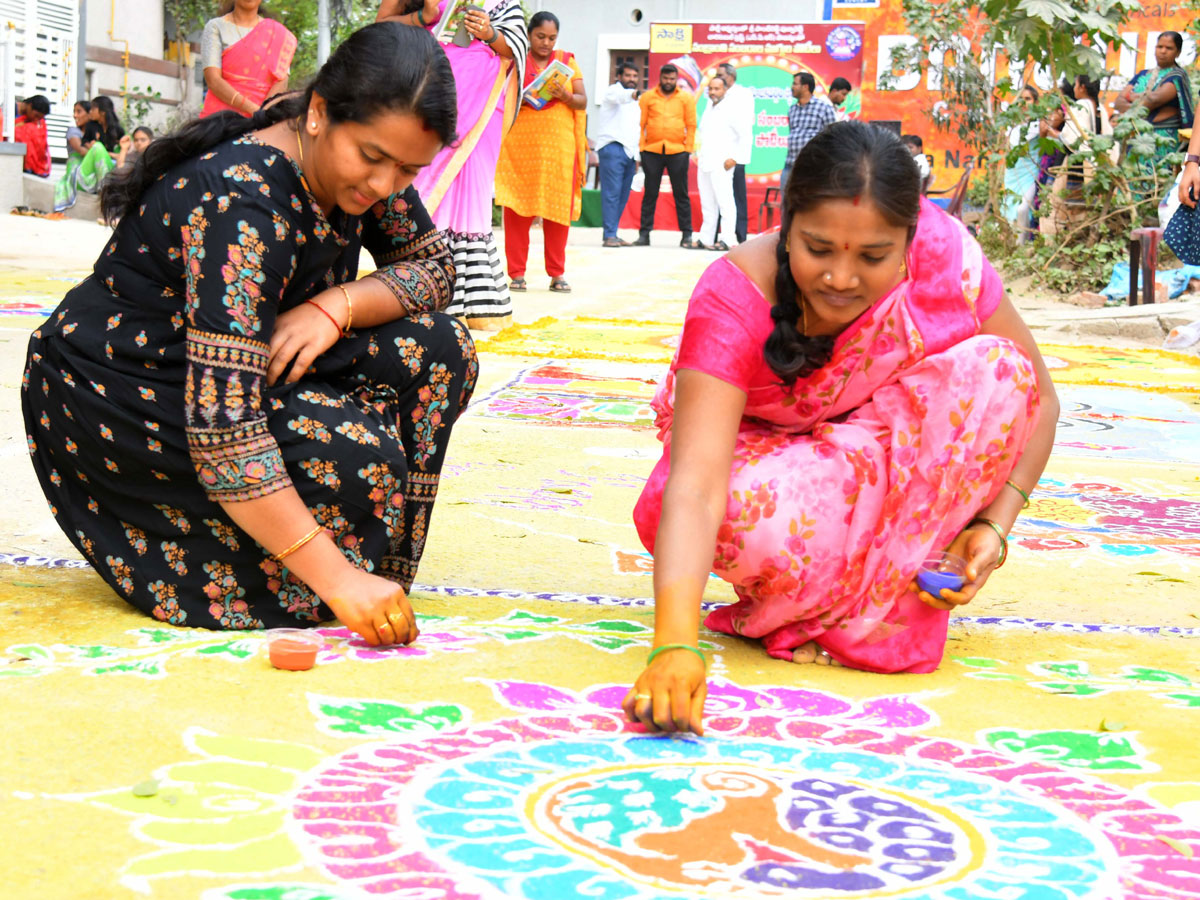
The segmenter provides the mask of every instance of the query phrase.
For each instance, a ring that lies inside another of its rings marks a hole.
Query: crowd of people
[[[411,643],[419,633],[408,595],[424,550],[449,439],[479,371],[468,324],[501,322],[524,280],[531,220],[541,217],[552,288],[563,291],[565,229],[577,214],[584,167],[584,82],[572,54],[557,48],[559,19],[543,11],[524,23],[517,0],[488,0],[467,9],[449,42],[438,24],[448,5],[436,0],[384,0],[377,22],[349,35],[303,91],[219,97],[226,106],[135,149],[100,182],[102,211],[116,226],[90,277],[72,289],[30,340],[21,398],[34,468],[59,526],[121,598],[162,623],[219,629],[312,625],[335,617],[374,646]],[[629,718],[656,729],[701,731],[706,672],[698,639],[701,600],[711,570],[732,584],[740,602],[709,615],[708,627],[758,640],[773,657],[887,672],[931,672],[943,656],[948,610],[970,601],[1007,557],[1007,534],[1047,461],[1057,418],[1054,391],[1036,345],[971,234],[926,199],[911,146],[871,124],[837,121],[833,106],[798,78],[797,106],[828,105],[791,160],[778,232],[740,236],[737,169],[746,158],[745,101],[732,66],[710,78],[704,116],[667,66],[654,89],[637,96],[637,72],[626,66],[605,98],[604,155],[625,185],[635,156],[647,172],[677,176],[696,152],[703,200],[700,241],[693,240],[690,205],[675,192],[684,247],[730,248],[706,269],[692,295],[676,355],[653,402],[664,450],[632,514],[640,537],[655,558],[655,648],[624,702]],[[109,104],[79,106],[75,190],[93,145],[108,150],[120,124]],[[913,579],[929,553],[947,548],[966,562],[962,586],[928,594]],[[505,210],[507,286],[499,278],[488,210],[493,192]],[[359,278],[360,250],[368,250],[378,268]],[[642,238],[653,232],[653,201],[642,209]],[[233,18],[249,34],[263,22]]]
[[[1091,140],[1098,135],[1111,136],[1120,117],[1142,116],[1152,124],[1155,146],[1152,158],[1142,162],[1142,177],[1133,192],[1141,199],[1157,198],[1176,176],[1167,159],[1181,150],[1181,130],[1192,125],[1195,115],[1192,85],[1187,71],[1177,62],[1184,45],[1182,34],[1166,30],[1158,36],[1154,50],[1156,67],[1139,70],[1109,105],[1102,101],[1100,82],[1082,73],[1066,79],[1048,98],[1030,83],[1020,89],[1017,99],[1020,108],[1029,110],[1029,120],[1010,129],[1008,145],[1016,157],[1005,171],[1004,213],[1027,241],[1036,234],[1055,235],[1082,215],[1082,188],[1096,169]],[[1113,163],[1119,159],[1120,147],[1114,143],[1105,153]]]

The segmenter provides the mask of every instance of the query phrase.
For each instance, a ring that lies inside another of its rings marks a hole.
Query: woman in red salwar
[[[1057,419],[1057,399],[1037,346],[978,245],[961,223],[920,197],[918,169],[899,140],[875,126],[850,121],[830,126],[803,148],[785,194],[781,231],[744,244],[709,267],[692,295],[677,355],[654,401],[665,450],[633,513],[641,538],[655,556],[656,636],[650,661],[624,701],[628,718],[662,730],[701,730],[706,668],[697,642],[702,594],[711,570],[732,584],[739,600],[708,615],[708,628],[759,639],[772,657],[793,661],[835,663],[875,672],[930,672],[942,660],[949,610],[972,599],[1007,555],[1007,533],[1047,462]],[[967,560],[966,584],[937,598],[917,589],[913,578],[930,552],[946,549]]]

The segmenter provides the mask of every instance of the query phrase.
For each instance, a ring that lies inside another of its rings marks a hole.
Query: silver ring
[[[826,650],[822,648],[818,648],[818,653],[822,656],[828,659],[832,659],[831,654]]]
[[[639,700],[648,699],[653,699],[651,694],[640,693],[635,695],[635,699]]]

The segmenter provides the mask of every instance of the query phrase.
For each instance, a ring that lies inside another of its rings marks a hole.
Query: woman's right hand
[[[1189,162],[1184,168],[1179,187],[1179,199],[1182,204],[1192,208],[1196,206],[1197,198],[1200,198],[1200,166]]]
[[[321,593],[321,598],[342,623],[373,646],[411,643],[420,635],[413,611],[404,590],[396,583],[348,564],[332,584]]]
[[[629,722],[645,724],[651,732],[692,731],[698,735],[703,735],[702,719],[707,691],[705,663],[694,653],[685,649],[673,649],[659,654],[641,674],[621,704]]]

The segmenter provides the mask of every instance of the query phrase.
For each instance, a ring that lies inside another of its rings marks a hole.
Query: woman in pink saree
[[[508,282],[495,241],[492,220],[492,205],[496,168],[503,137],[511,127],[518,112],[529,44],[520,0],[471,0],[474,8],[450,21],[463,24],[464,36],[453,42],[457,28],[440,28],[444,16],[454,16],[458,0],[383,0],[376,21],[391,19],[433,31],[440,38],[455,75],[458,92],[458,125],[460,141],[443,149],[431,165],[422,170],[414,184],[438,228],[444,231],[453,252],[457,275],[453,299],[446,312],[463,317],[471,329],[498,330],[510,322],[511,304]]]
[[[261,0],[225,0],[218,16],[206,23],[201,42],[202,67],[208,89],[200,116],[204,117],[231,109],[245,116],[252,116],[267,98],[286,89],[289,70],[298,41],[288,29],[261,10]]]
[[[962,224],[920,197],[918,169],[898,139],[870,125],[847,121],[825,128],[801,153],[785,192],[781,231],[746,243],[709,267],[693,292],[676,357],[654,401],[664,451],[633,512],[639,535],[655,559],[656,636],[650,661],[625,699],[626,715],[655,729],[701,731],[706,669],[697,642],[702,593],[711,570],[733,585],[739,602],[713,611],[704,623],[713,630],[760,639],[770,656],[790,661],[834,663],[880,673],[933,671],[943,655],[949,610],[970,601],[1007,556],[1007,535],[1050,456],[1059,405],[1033,338],[1006,296],[998,277]],[[913,579],[928,554],[945,549],[967,560],[964,586],[933,596],[918,589]]]

